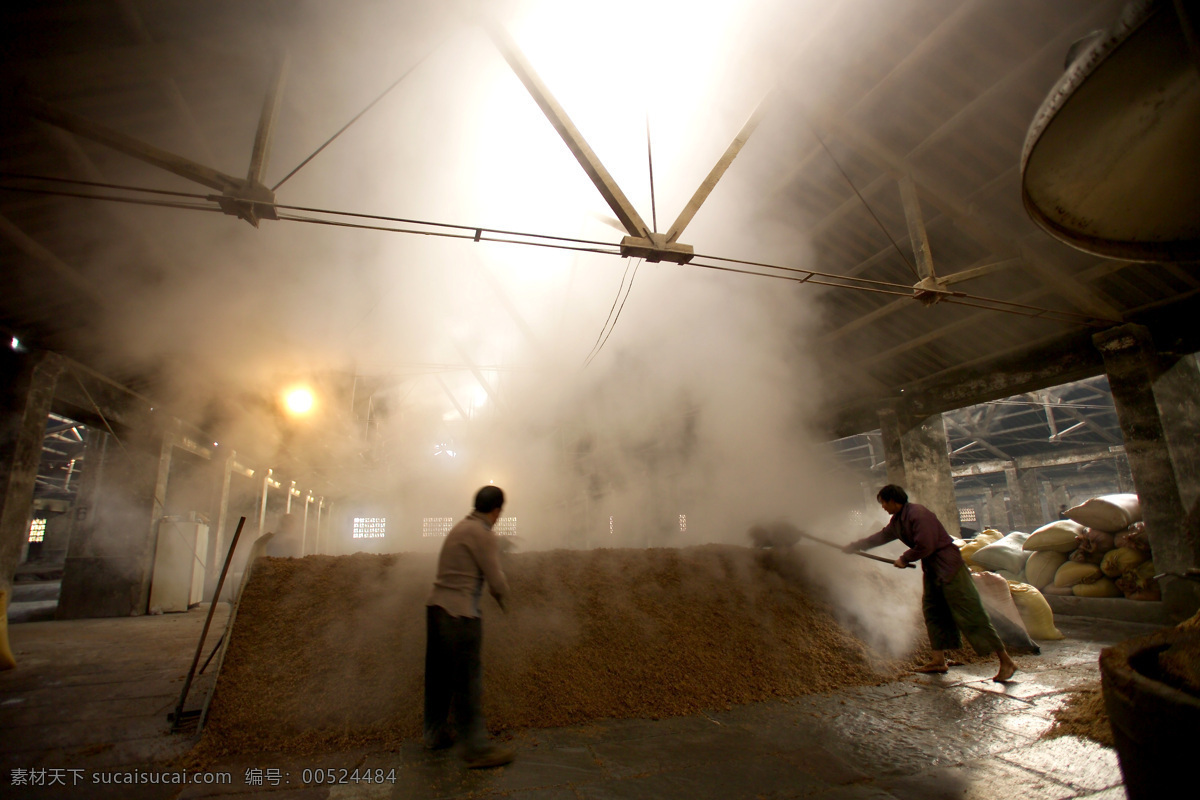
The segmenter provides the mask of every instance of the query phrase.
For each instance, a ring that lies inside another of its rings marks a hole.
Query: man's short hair
[[[908,502],[908,496],[904,489],[898,485],[893,484],[889,484],[882,487],[877,494],[877,500],[881,502],[895,502],[905,504]]]
[[[505,499],[503,491],[500,488],[493,485],[489,485],[481,488],[477,493],[474,500],[474,507],[476,511],[485,514],[502,507]]]

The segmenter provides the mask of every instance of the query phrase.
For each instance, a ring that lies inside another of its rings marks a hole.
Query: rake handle
[[[844,552],[843,547],[837,544],[811,535],[803,532],[802,536],[813,541],[839,550]],[[894,560],[860,551],[855,551],[854,555],[856,555],[884,563],[893,564]],[[915,568],[915,564],[907,564],[906,568]]]

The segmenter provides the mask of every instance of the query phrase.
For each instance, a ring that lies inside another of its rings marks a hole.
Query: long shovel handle
[[[843,546],[837,544],[802,532],[801,536],[816,542],[839,550],[844,552]],[[893,564],[894,560],[860,551],[855,551],[855,555],[878,561],[884,563]],[[905,568],[915,568],[915,564],[907,564]]]

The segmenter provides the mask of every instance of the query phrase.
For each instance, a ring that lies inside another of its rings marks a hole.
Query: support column
[[[998,530],[1008,530],[1011,526],[1003,490],[992,490],[987,500],[988,514],[988,527]]]
[[[171,444],[161,435],[138,436],[132,433],[115,434],[89,427],[88,450],[75,509],[75,525],[65,563],[57,619],[129,616],[147,613],[158,522],[162,514],[166,478],[169,473]]]
[[[1159,354],[1147,329],[1137,325],[1125,325],[1094,335],[1093,340],[1101,352],[1125,442],[1125,451],[1141,506],[1158,571],[1180,573],[1200,566],[1200,374],[1195,357]],[[1170,615],[1191,614],[1200,604],[1200,583],[1181,579],[1163,579],[1163,598]]]
[[[209,600],[213,599],[219,575],[224,563],[227,546],[228,507],[232,476],[237,453],[233,451],[225,458],[216,474],[216,508],[212,535],[209,539],[206,567],[204,597]]]
[[[1122,493],[1136,493],[1133,482],[1132,475],[1128,459],[1123,453],[1114,458],[1118,487]]]
[[[308,529],[309,507],[314,499],[313,495],[310,489],[305,496],[304,505],[304,512],[302,522],[301,538],[302,542],[302,555],[309,555],[309,548]]]
[[[1010,511],[1013,530],[1029,532],[1040,526],[1042,516],[1039,487],[1035,471],[1018,469],[1014,460],[1006,466],[1004,471],[1011,505]]]
[[[904,487],[911,500],[927,507],[935,513],[951,536],[958,536],[960,531],[958,508],[954,491],[945,425],[940,414],[927,417],[916,417],[910,414],[905,403],[896,403],[878,410],[887,466],[887,481]]]
[[[0,350],[0,379],[5,389],[0,395],[0,589],[8,590],[11,599],[11,584],[28,537],[35,483],[40,462],[47,421],[62,366],[58,358],[48,353],[19,353],[7,348]]]

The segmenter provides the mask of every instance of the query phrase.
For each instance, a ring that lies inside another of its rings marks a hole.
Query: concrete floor
[[[304,757],[261,754],[214,767],[230,776],[227,785],[170,786],[93,784],[112,773],[163,765],[191,747],[189,737],[169,734],[166,714],[175,704],[204,619],[202,609],[183,614],[136,618],[23,623],[9,629],[20,667],[0,675],[0,782],[5,797],[186,798],[264,794],[277,800],[374,798],[501,797],[537,799],[811,797],[827,800],[937,800],[941,798],[1119,799],[1124,796],[1116,757],[1112,750],[1072,737],[1040,741],[1070,688],[1097,679],[1097,657],[1101,646],[1154,630],[1151,626],[1061,615],[1056,622],[1069,639],[1043,645],[1043,655],[1020,657],[1017,680],[1006,687],[991,683],[992,664],[954,668],[946,677],[915,676],[889,684],[663,720],[606,720],[570,728],[521,732],[511,739],[520,756],[511,767],[469,772],[452,753],[427,753],[414,742],[397,753],[333,753]],[[305,770],[317,769],[382,771],[383,782],[304,785]],[[21,775],[40,769],[44,786],[14,785]],[[210,642],[223,630],[227,608],[219,606]]]

